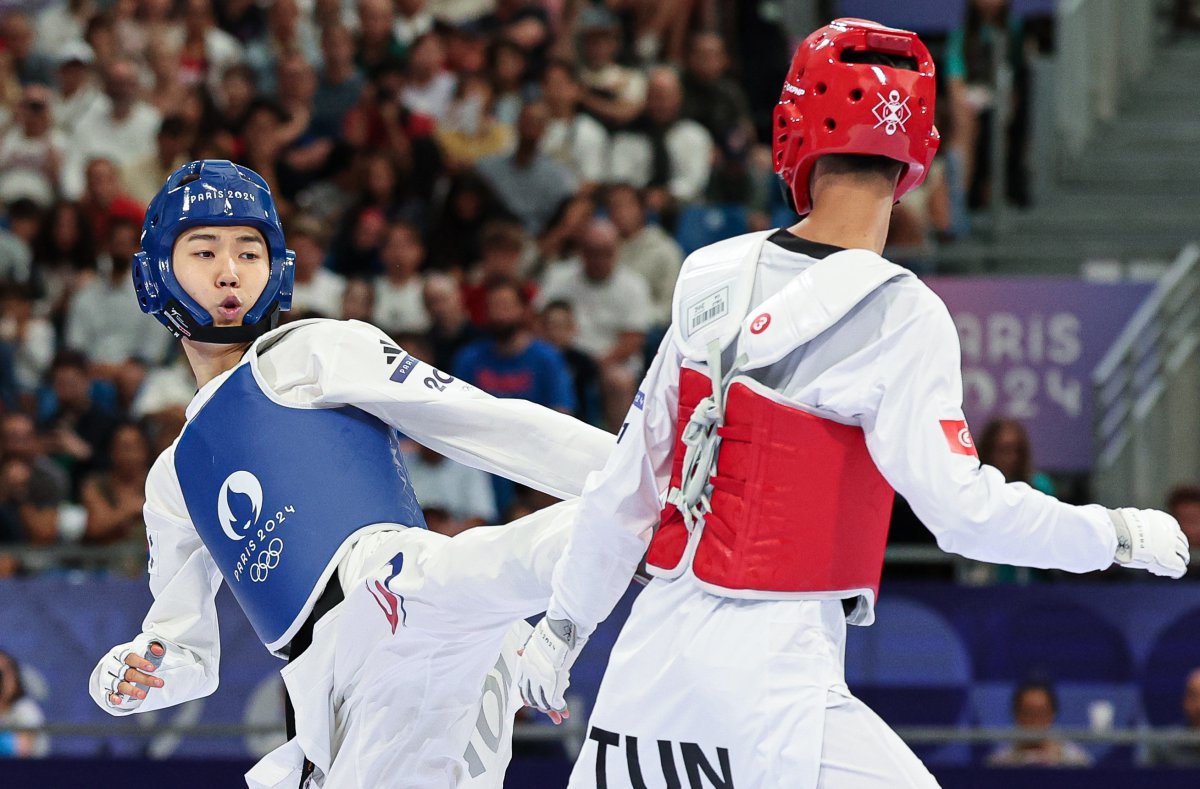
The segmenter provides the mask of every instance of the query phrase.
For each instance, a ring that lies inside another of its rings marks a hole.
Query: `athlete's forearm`
[[[554,571],[553,594],[547,614],[556,619],[571,619],[585,636],[606,618],[628,587],[660,518],[661,496],[668,483],[678,404],[678,383],[681,358],[669,332],[644,379],[619,434],[618,441],[604,469],[588,478],[569,543]]]
[[[1085,572],[1105,569],[1114,562],[1117,539],[1107,511],[1098,505],[1076,506],[1065,504],[1022,483],[1006,483],[998,469],[983,465],[964,479],[942,480],[943,491],[931,495],[930,491],[907,497],[914,512],[930,529],[943,549],[975,560],[1023,566]]]

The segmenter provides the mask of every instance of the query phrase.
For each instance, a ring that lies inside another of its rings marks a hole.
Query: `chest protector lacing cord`
[[[718,431],[724,425],[725,393],[733,377],[749,358],[741,353],[735,360],[730,370],[723,377],[721,370],[721,348],[718,339],[708,344],[708,365],[712,386],[712,394],[697,403],[685,428],[681,440],[685,447],[680,486],[668,491],[667,502],[677,507],[681,513],[689,534],[693,531],[697,522],[711,510],[712,476],[716,474],[721,438]]]

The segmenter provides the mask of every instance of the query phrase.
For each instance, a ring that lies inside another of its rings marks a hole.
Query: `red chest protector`
[[[871,607],[876,600],[894,493],[870,458],[862,429],[834,422],[771,400],[744,383],[735,382],[728,388],[716,474],[711,477],[710,510],[690,534],[681,511],[671,503],[663,509],[660,526],[650,545],[647,562],[652,575],[675,578],[691,566],[697,578],[713,592],[749,598],[843,598],[869,594]],[[713,391],[709,377],[691,368],[681,369],[677,437],[682,435],[696,405]],[[677,440],[673,458],[671,488],[680,487],[684,450],[682,442]]]

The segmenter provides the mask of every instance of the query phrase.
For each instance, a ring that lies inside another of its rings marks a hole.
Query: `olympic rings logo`
[[[283,546],[283,540],[277,537],[271,540],[263,551],[259,553],[256,563],[252,564],[249,569],[251,580],[256,583],[265,581],[271,570],[275,569],[279,564]]]

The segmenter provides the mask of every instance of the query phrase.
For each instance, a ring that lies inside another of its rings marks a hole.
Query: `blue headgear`
[[[149,205],[141,234],[141,251],[135,257],[132,272],[135,291],[143,311],[154,316],[176,336],[211,343],[237,343],[253,340],[278,324],[278,313],[290,309],[294,279],[294,253],[286,248],[282,227],[269,187],[261,176],[249,169],[225,160],[205,160],[190,163],[173,172]],[[268,248],[270,272],[264,291],[244,317],[242,327],[214,327],[212,315],[184,290],[173,273],[172,256],[175,241],[185,230],[198,226],[250,226],[261,232]]]

